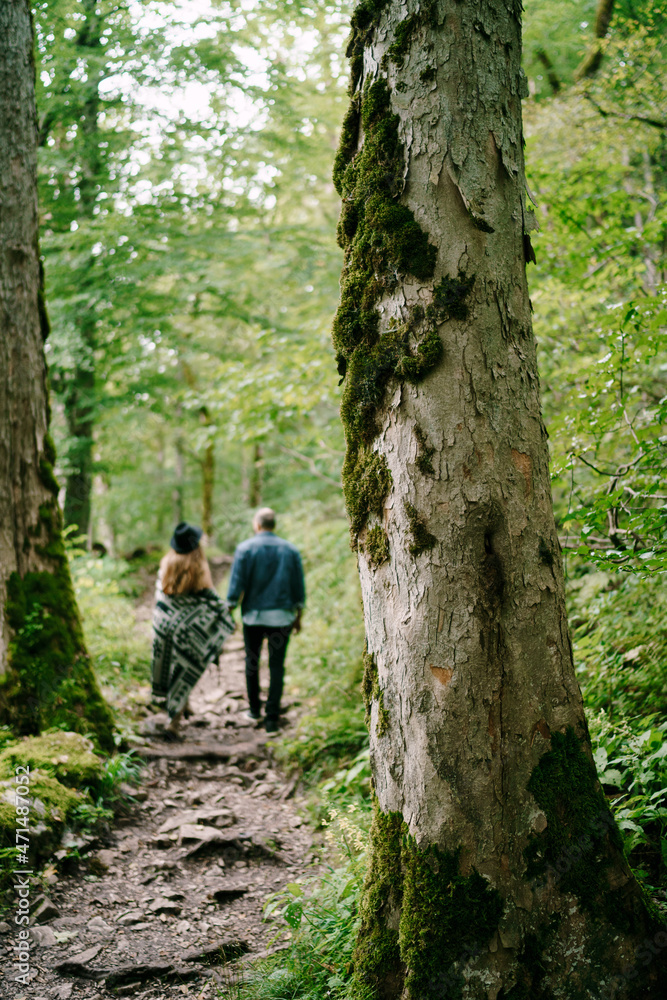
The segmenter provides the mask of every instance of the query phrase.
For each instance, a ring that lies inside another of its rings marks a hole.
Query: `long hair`
[[[159,576],[164,594],[175,595],[193,593],[208,588],[213,589],[213,584],[209,566],[202,547],[198,546],[195,550],[186,554],[178,554],[171,548],[160,562]]]

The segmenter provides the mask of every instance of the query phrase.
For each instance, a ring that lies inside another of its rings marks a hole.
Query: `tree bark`
[[[546,434],[541,417],[537,366],[525,272],[531,251],[523,162],[520,3],[466,0],[401,5],[383,0],[365,0],[355,11],[348,51],[352,65],[351,96],[333,176],[343,202],[338,236],[346,256],[333,338],[344,386],[341,411],[347,443],[343,482],[362,586],[367,642],[364,688],[370,731],[375,812],[370,868],[362,903],[354,974],[382,997],[530,1000],[660,997],[664,992],[667,933],[647,906],[623,856],[621,842],[596,776],[568,633],[560,550],[553,519]]]
[[[32,22],[28,0],[13,0],[0,4],[0,603],[0,718],[25,734],[50,726],[96,732],[102,746],[113,747],[111,715],[99,692],[86,652],[61,534],[61,517],[57,502],[58,486],[53,474],[54,450],[48,433],[49,405],[43,342],[49,331],[43,301],[39,258],[36,173],[37,124],[35,102]]]

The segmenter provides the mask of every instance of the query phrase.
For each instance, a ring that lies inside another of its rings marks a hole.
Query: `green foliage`
[[[319,790],[325,801],[327,807],[352,805],[364,812],[368,812],[369,802],[371,771],[370,766],[370,747],[365,747],[352,761],[349,767],[342,768],[335,773],[332,778],[324,782],[319,786]]]
[[[538,268],[531,281],[546,417],[550,432],[557,513],[565,547],[602,567],[647,575],[667,568],[667,525],[662,487],[666,469],[664,345],[665,309],[665,214],[667,182],[665,147],[667,105],[664,98],[667,63],[665,4],[617,5],[610,33],[602,45],[601,67],[593,77],[553,99],[526,106],[528,181],[539,207]]]
[[[569,581],[574,651],[579,680],[584,690],[586,704],[593,710],[604,709],[611,721],[664,712],[667,706],[667,680],[665,676],[665,664],[667,660],[666,598],[663,577],[644,578],[633,576],[621,577],[599,572],[592,572]]]
[[[612,724],[603,711],[590,717],[590,727],[598,776],[610,800],[611,808],[622,837],[625,851],[634,872],[663,912],[667,912],[667,726],[658,715],[625,720]]]
[[[330,315],[336,305],[340,256],[331,238],[337,208],[329,180],[330,156],[346,86],[338,56],[343,37],[339,16],[316,5],[241,11],[237,6],[211,9],[205,23],[170,3],[159,4],[147,33],[142,5],[126,8],[103,4],[58,0],[38,11],[38,101],[45,128],[40,164],[44,215],[42,240],[53,330],[50,346],[51,380],[62,404],[55,411],[61,473],[76,473],[76,438],[87,449],[91,424],[96,424],[95,453],[86,458],[95,481],[93,532],[113,555],[166,537],[171,518],[200,520],[205,457],[212,446],[217,486],[213,525],[227,551],[239,538],[237,510],[246,479],[247,446],[273,439],[275,451],[265,464],[280,492],[297,479],[308,495],[318,493],[306,471],[309,460],[321,468],[325,479],[336,475],[341,438],[328,378]],[[281,49],[281,61],[272,60],[275,44]]]

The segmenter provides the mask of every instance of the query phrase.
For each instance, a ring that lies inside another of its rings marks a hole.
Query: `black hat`
[[[170,544],[177,554],[187,554],[195,550],[198,546],[203,533],[202,529],[191,525],[186,522],[180,522],[175,529]]]

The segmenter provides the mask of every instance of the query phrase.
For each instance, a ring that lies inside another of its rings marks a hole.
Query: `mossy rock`
[[[15,847],[16,820],[15,777],[17,767],[26,766],[30,768],[29,798],[31,803],[29,820],[30,838],[29,852],[31,865],[37,865],[48,857],[59,845],[65,828],[72,812],[86,797],[86,788],[99,782],[102,776],[101,760],[92,752],[93,744],[89,739],[73,732],[52,731],[37,737],[30,737],[14,742],[0,751],[0,847]]]
[[[31,768],[30,778],[29,857],[31,866],[37,866],[47,858],[59,845],[68,820],[73,810],[85,797],[84,793],[68,787],[43,770]],[[15,783],[12,777],[0,781],[0,847],[15,847],[16,839]]]
[[[32,771],[39,769],[40,775],[50,776],[65,785],[76,788],[93,785],[100,780],[102,773],[102,765],[100,760],[93,752],[93,742],[76,732],[51,731],[36,737],[30,737],[13,744],[0,751],[0,778],[13,778],[17,766],[30,766],[32,787]]]

